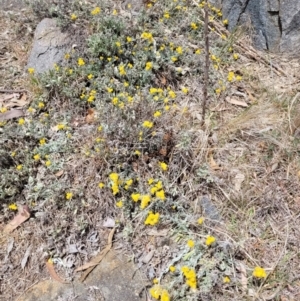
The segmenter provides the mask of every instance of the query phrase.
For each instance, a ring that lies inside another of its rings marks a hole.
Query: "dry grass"
[[[47,134],[48,148],[41,149],[45,154],[50,151],[51,161],[58,163],[49,171],[43,164],[33,164],[11,201],[30,204],[33,214],[30,220],[2,241],[0,258],[2,262],[1,292],[3,300],[12,300],[38,280],[47,277],[43,259],[50,257],[57,259],[57,268],[65,279],[75,278],[74,268],[91,258],[105,245],[109,231],[102,226],[106,217],[115,218],[118,226],[114,246],[133,255],[149,279],[148,287],[154,278],[159,278],[163,286],[171,290],[178,300],[299,300],[299,215],[300,211],[298,141],[299,112],[299,61],[277,56],[266,58],[281,68],[287,76],[279,75],[268,65],[250,59],[241,52],[239,60],[230,62],[211,72],[210,102],[205,127],[201,126],[201,110],[200,102],[202,95],[201,75],[195,76],[190,70],[179,80],[172,77],[171,67],[161,74],[175,90],[182,85],[189,87],[189,95],[178,94],[176,108],[163,116],[157,124],[155,136],[148,135],[149,141],[140,142],[130,135],[125,139],[123,133],[125,122],[111,109],[109,116],[100,104],[94,108],[99,119],[90,125],[85,122],[87,106],[77,106],[67,97],[54,88],[47,97],[47,108],[52,114],[52,126],[63,119],[72,129],[72,138],[61,132],[45,132],[40,124],[42,135],[32,135],[29,141],[19,134],[11,135],[18,122],[10,121],[5,131],[0,132],[7,152],[15,150],[21,154],[16,160],[29,160],[30,155],[23,154],[21,150],[27,145],[31,150],[38,147],[38,139]],[[162,180],[168,198],[164,203],[152,202],[149,208],[161,213],[161,220],[155,229],[159,232],[168,228],[168,235],[149,235],[149,227],[143,224],[148,212],[128,201],[122,210],[116,207],[116,200],[130,198],[124,189],[117,199],[109,189],[97,189],[99,181],[109,185],[108,174],[116,170],[125,179],[134,178],[134,191],[148,191],[147,180],[151,177]],[[5,80],[4,88],[28,87],[28,77],[22,72],[31,35],[25,35],[24,40],[15,42],[21,24],[4,16],[1,20],[3,31],[0,74]],[[189,265],[197,269],[200,289],[195,293],[183,287],[184,279],[179,271],[175,276],[168,272],[169,265]],[[217,97],[213,91],[220,77],[224,80],[229,70],[239,71],[244,76],[242,81],[231,84],[223,94]],[[151,117],[157,106],[150,101],[148,106],[138,103],[131,109],[137,113],[132,128],[138,137],[138,122]],[[100,123],[111,125],[113,130],[108,134],[99,154],[93,154],[96,129]],[[5,224],[15,214],[7,209],[8,197],[1,206],[1,225]],[[264,266],[268,276],[259,282],[251,276],[254,266]],[[24,271],[20,266],[22,256],[29,247],[33,250]],[[217,237],[217,245],[206,249],[204,242],[207,234]],[[247,108],[232,105],[226,101],[226,96],[249,103]],[[141,260],[154,245],[156,250],[151,261],[141,265]],[[82,247],[86,253],[68,254],[69,243]],[[190,238],[196,242],[197,253],[186,251],[186,241]],[[158,161],[168,162],[169,171],[165,173],[157,169]],[[71,268],[60,265],[67,257],[74,261]],[[67,203],[64,194],[71,190],[75,199]],[[6,249],[13,239],[15,246],[7,257]],[[197,225],[197,219],[203,215],[207,219],[202,226]],[[230,275],[231,283],[223,284],[223,275]],[[212,51],[217,51],[221,41],[211,44]],[[212,203],[203,203],[203,195],[208,195]],[[182,42],[182,37],[173,38],[174,44]],[[42,113],[32,118],[38,124]],[[136,148],[142,152],[141,156],[133,155]],[[18,72],[7,73],[7,67]],[[39,93],[41,86],[32,90]],[[189,18],[182,23],[190,24]],[[37,193],[33,187],[40,187]],[[62,169],[64,174],[57,175]]]

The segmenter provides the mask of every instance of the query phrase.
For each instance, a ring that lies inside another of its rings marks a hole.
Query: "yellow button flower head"
[[[149,291],[150,294],[154,299],[158,300],[162,293],[162,287],[159,285],[154,285]]]
[[[110,180],[116,183],[118,183],[119,177],[118,173],[111,173],[109,176]]]
[[[11,204],[7,207],[11,210],[15,210],[14,211],[18,209],[17,205],[14,203]]]
[[[71,192],[67,192],[65,197],[66,197],[67,200],[69,200],[73,197],[73,193]]]
[[[100,7],[95,7],[97,8],[94,8],[91,12],[92,15],[96,15],[100,13],[101,11]]]
[[[21,169],[22,171],[23,166],[24,165],[21,164],[17,165],[16,169],[20,171]]]
[[[19,126],[20,125],[24,125],[25,121],[24,118],[20,118],[18,121]]]
[[[147,62],[146,65],[145,69],[147,70],[147,71],[152,69],[153,65],[152,62]]]
[[[176,267],[174,266],[170,266],[169,270],[172,272],[175,272],[176,271]]]
[[[117,202],[116,205],[118,208],[122,208],[123,206],[123,201],[121,200]]]
[[[61,130],[65,129],[65,125],[61,123],[57,125],[57,129],[60,130]]]
[[[153,195],[153,191],[155,190],[155,192],[154,192],[156,197],[161,200],[164,201],[165,199],[165,194],[163,189],[158,191],[157,192],[158,188],[156,187],[152,187],[150,191]]]
[[[151,196],[149,195],[142,195],[141,198],[141,207],[140,205],[141,209],[142,209],[146,208],[149,204],[149,203],[151,200]]]
[[[117,183],[113,183],[111,188],[112,190],[113,195],[115,195],[119,193],[119,188]]]
[[[160,111],[156,111],[153,116],[156,118],[160,117],[162,113]]]
[[[163,290],[161,296],[161,301],[170,301],[170,297],[168,291],[167,290]]]
[[[233,71],[230,71],[228,74],[227,79],[230,83],[231,82],[235,79],[235,75]]]
[[[40,155],[39,154],[35,154],[33,157],[35,161],[36,159],[36,161],[40,160]]]
[[[158,223],[160,215],[159,213],[155,213],[155,215],[153,212],[149,212],[149,213],[144,223],[146,225],[154,225]]]
[[[160,168],[164,171],[167,171],[168,169],[168,165],[164,162],[159,162],[159,164]]]
[[[200,217],[197,221],[198,224],[201,225],[202,225],[205,219],[203,218],[205,217]]]
[[[205,245],[206,244],[208,246],[212,245],[216,240],[215,237],[209,235],[206,239]]]
[[[189,240],[188,239],[187,244],[189,248],[193,248],[195,244],[193,240]]]
[[[85,60],[84,62],[83,58],[79,58],[78,61],[78,65],[81,66],[85,65]]]
[[[253,276],[257,278],[266,278],[267,276],[266,271],[262,268],[258,266],[254,268],[253,272]]]
[[[164,14],[164,18],[169,19],[170,17],[170,16],[169,12],[165,12]]]
[[[223,283],[230,283],[231,280],[230,279],[228,276],[225,276],[223,279]]]
[[[228,25],[228,19],[224,19],[223,22],[223,23],[225,26]]]
[[[237,60],[239,57],[240,56],[236,53],[234,53],[233,56],[234,60]]]
[[[51,164],[51,161],[49,160],[48,159],[45,163],[45,164],[48,168]]]
[[[75,21],[77,19],[77,15],[73,13],[72,13],[70,17],[71,19],[71,20]]]
[[[188,94],[189,90],[187,87],[182,87],[182,89],[181,89],[184,94]]]
[[[43,138],[39,140],[40,145],[44,145],[46,143],[46,139],[44,138]]]
[[[134,202],[137,202],[140,198],[141,197],[140,193],[133,193],[132,192],[131,197]]]
[[[28,73],[30,74],[34,74],[35,70],[34,68],[28,68]]]
[[[198,27],[196,23],[192,22],[191,24],[191,28],[194,30],[196,30]]]
[[[98,185],[99,188],[101,189],[105,187],[105,184],[102,182],[101,181]]]
[[[152,128],[153,126],[153,122],[147,121],[147,120],[143,122],[143,127],[148,128]]]

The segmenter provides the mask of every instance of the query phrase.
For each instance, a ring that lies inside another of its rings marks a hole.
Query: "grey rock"
[[[228,29],[231,31],[238,25],[243,25],[251,31],[253,38],[254,46],[259,49],[268,50],[272,52],[283,52],[296,53],[300,51],[300,0],[223,0],[222,5],[223,17],[229,21]]]
[[[50,280],[42,281],[28,290],[26,293],[18,298],[18,301],[109,301],[136,301],[145,300],[143,295],[143,299],[138,294],[143,291],[144,285],[143,281],[140,276],[140,272],[135,273],[135,268],[133,264],[127,262],[126,259],[113,251],[110,251],[101,262],[91,273],[83,283],[76,281],[70,284],[65,284]]]
[[[204,216],[213,221],[215,221],[220,222],[221,220],[218,210],[214,205],[210,199],[207,195],[205,195],[201,198],[200,202],[200,206],[201,206],[204,213]]]
[[[36,73],[43,73],[53,68],[54,64],[58,64],[64,59],[64,55],[71,46],[71,39],[67,33],[62,33],[56,23],[55,19],[44,18],[38,25],[35,31],[33,45],[32,50],[29,57],[27,68],[34,68]]]

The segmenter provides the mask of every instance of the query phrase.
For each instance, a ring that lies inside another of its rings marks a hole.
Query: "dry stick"
[[[16,90],[4,89],[0,89],[0,93],[24,93],[28,91],[26,90]]]
[[[204,29],[205,45],[205,49],[206,53],[205,60],[204,80],[203,96],[202,113],[202,125],[204,125],[205,119],[206,108],[207,104],[208,84],[209,63],[209,47],[208,28],[208,5],[206,2],[205,9],[205,24]]]

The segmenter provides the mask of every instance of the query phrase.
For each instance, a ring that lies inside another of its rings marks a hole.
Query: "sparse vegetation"
[[[75,278],[74,268],[82,261],[87,261],[102,243],[88,240],[94,230],[107,234],[101,225],[105,217],[113,217],[124,249],[131,249],[136,256],[149,241],[157,246],[156,262],[150,274],[146,263],[143,268],[150,276],[146,291],[152,298],[163,301],[174,300],[283,300],[297,280],[295,267],[299,264],[297,239],[299,232],[297,217],[299,209],[298,185],[299,181],[298,137],[294,135],[297,116],[292,111],[298,101],[295,97],[297,87],[291,88],[290,79],[286,79],[288,93],[277,90],[276,84],[283,80],[275,74],[271,79],[269,66],[259,66],[247,57],[235,44],[238,34],[226,35],[227,20],[223,20],[221,11],[210,5],[209,14],[210,61],[207,111],[204,115],[202,108],[205,54],[203,1],[148,1],[137,17],[129,6],[124,7],[117,2],[103,1],[82,4],[77,1],[31,2],[33,10],[40,17],[56,17],[64,30],[85,34],[85,40],[66,54],[64,62],[42,76],[29,66],[24,82],[32,93],[25,117],[0,122],[1,161],[0,194],[1,223],[8,223],[19,204],[27,204],[34,214],[24,226],[23,237],[31,240],[35,256],[30,261],[30,265],[44,267],[38,258],[51,258],[67,279]],[[80,241],[87,251],[87,256],[77,253],[71,271],[60,264],[66,255],[67,238]],[[169,229],[163,237],[147,234],[150,228],[158,232]],[[10,270],[2,279],[4,287],[11,277],[17,277]],[[9,109],[0,103],[0,115]],[[33,239],[29,228],[35,229]],[[15,294],[25,289],[25,283]]]

